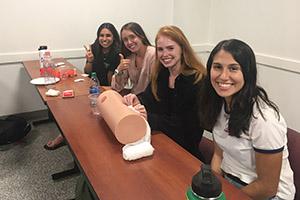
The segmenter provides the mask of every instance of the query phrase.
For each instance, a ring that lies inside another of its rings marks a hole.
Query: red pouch
[[[62,97],[65,98],[69,98],[74,97],[74,91],[72,90],[67,90],[63,91]]]

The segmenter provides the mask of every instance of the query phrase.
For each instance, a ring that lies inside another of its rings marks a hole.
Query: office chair
[[[287,134],[288,140],[287,147],[288,145],[289,155],[289,161],[292,169],[294,173],[294,182],[296,189],[295,200],[300,200],[300,162],[299,158],[300,152],[300,133],[292,129],[288,128]]]

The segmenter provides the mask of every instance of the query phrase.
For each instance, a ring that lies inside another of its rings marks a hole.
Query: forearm
[[[88,74],[92,72],[92,63],[88,62],[87,61],[84,68],[84,72]]]
[[[257,178],[252,182],[248,185],[243,188],[242,190],[247,194],[254,199],[267,199],[276,195],[279,183],[282,159],[282,152],[271,154],[265,154],[256,152],[255,154],[256,162],[256,168]]]
[[[211,165],[212,170],[221,175],[223,175],[222,168],[221,170],[221,165],[223,157],[223,152],[221,148],[217,145],[215,141],[214,142],[214,153],[212,158]]]
[[[217,173],[221,175],[222,175],[221,164],[221,160],[219,159],[215,156],[213,156],[211,163],[211,169]]]
[[[252,198],[256,200],[265,200],[270,198],[276,195],[277,191],[277,188],[274,188],[272,189],[269,187],[268,186],[270,183],[263,182],[263,181],[256,180],[254,181],[248,185],[242,188],[242,191]]]

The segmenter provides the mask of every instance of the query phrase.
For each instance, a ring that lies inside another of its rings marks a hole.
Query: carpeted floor
[[[73,160],[67,146],[64,146],[54,151],[48,151],[43,148],[43,145],[49,140],[54,138],[59,134],[59,130],[54,122],[47,122],[32,127],[32,129],[28,135],[21,141],[17,143],[0,147],[0,200],[65,200],[74,198],[76,182],[79,176],[73,176],[57,181],[52,181],[51,174],[71,168],[73,165]]]

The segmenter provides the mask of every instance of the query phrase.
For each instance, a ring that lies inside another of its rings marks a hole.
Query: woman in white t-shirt
[[[207,67],[207,76],[204,82],[203,92],[200,101],[201,108],[200,115],[201,121],[207,129],[212,130],[215,147],[214,153],[211,164],[213,170],[222,175],[248,195],[254,199],[281,199],[290,200],[294,199],[295,191],[293,179],[293,172],[291,169],[288,158],[287,139],[287,126],[277,107],[269,98],[265,90],[257,85],[257,69],[255,56],[253,50],[245,43],[239,40],[232,39],[222,41],[215,47],[208,58]]]

